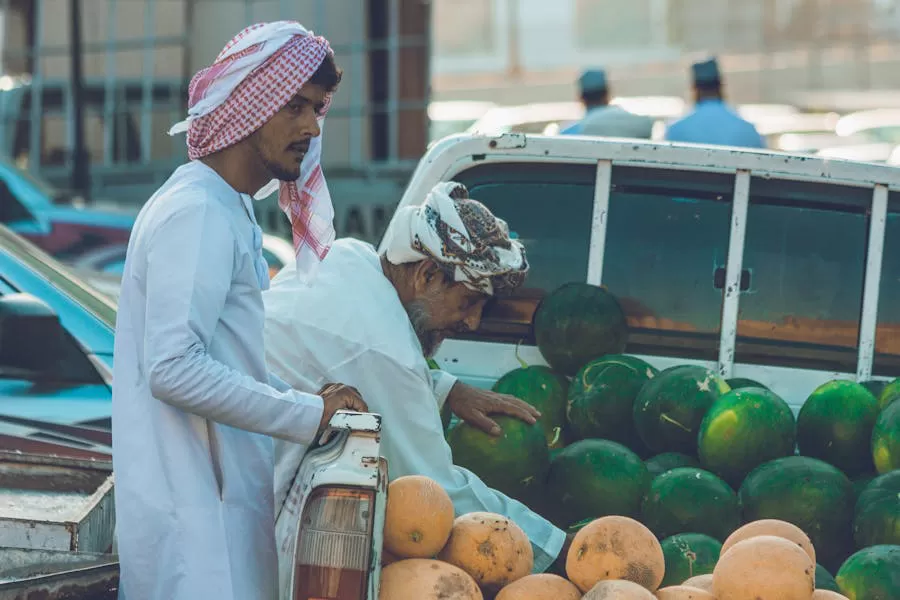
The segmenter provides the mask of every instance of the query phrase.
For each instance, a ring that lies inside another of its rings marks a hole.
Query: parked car
[[[0,449],[61,453],[82,457],[110,452],[110,420],[113,347],[116,307],[111,300],[71,273],[68,268],[26,240],[0,224]]]
[[[76,206],[63,194],[45,182],[31,175],[6,159],[0,157],[0,223],[24,237],[54,256],[63,260],[102,246],[127,242],[135,219],[135,214],[107,209],[101,210]]]
[[[127,250],[127,244],[118,244],[113,246],[102,247],[84,254],[72,260],[71,264],[74,271],[78,276],[90,283],[93,287],[114,299],[118,299],[121,277],[124,267]],[[263,255],[269,266],[269,276],[273,277],[287,264],[295,259],[295,252],[292,244],[282,238],[268,234],[263,234]]]

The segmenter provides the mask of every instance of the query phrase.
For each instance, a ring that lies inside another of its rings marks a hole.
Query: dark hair
[[[603,105],[608,104],[609,95],[608,90],[604,89],[602,90],[595,90],[584,92],[582,92],[581,96],[583,103],[589,106]]]
[[[722,98],[723,94],[723,87],[721,81],[700,82],[695,82],[694,84],[695,94],[698,99]]]
[[[333,54],[327,53],[325,58],[319,67],[307,83],[318,85],[324,88],[329,92],[334,92],[337,88],[342,78],[343,71],[336,64]]]

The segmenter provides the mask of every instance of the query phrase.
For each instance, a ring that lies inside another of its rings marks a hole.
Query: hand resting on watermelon
[[[474,387],[458,381],[453,386],[446,400],[451,410],[459,418],[491,435],[498,436],[502,433],[501,427],[487,415],[496,414],[511,416],[529,424],[534,424],[541,413],[531,405],[511,395],[499,393]]]

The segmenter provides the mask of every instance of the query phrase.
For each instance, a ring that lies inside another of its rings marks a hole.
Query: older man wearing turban
[[[292,221],[297,259],[295,274],[307,286],[334,239],[331,204],[319,164],[321,119],[341,76],[327,42],[292,21],[249,26],[228,44],[212,66],[198,73],[191,82],[188,120],[172,128],[172,133],[186,130],[190,162],[180,167],[143,207],[129,241],[116,327],[112,413],[118,550],[121,568],[119,597],[131,600],[270,600],[276,597],[277,573],[273,504],[274,450],[272,437],[307,445],[338,408],[367,409],[355,389],[329,383],[319,388],[298,380],[295,389],[266,371],[262,291],[270,285],[261,249],[262,234],[254,215],[251,197],[279,189],[279,202]]]
[[[301,287],[289,266],[274,278],[272,287],[263,294],[266,311],[266,353],[269,367],[287,382],[340,380],[359,389],[372,411],[383,415],[382,455],[388,460],[390,479],[418,473],[435,479],[450,495],[457,515],[482,510],[506,515],[523,528],[533,545],[536,571],[544,571],[561,552],[566,534],[518,502],[489,487],[470,471],[454,465],[450,450],[443,436],[440,410],[445,401],[459,417],[496,434],[500,430],[487,414],[505,413],[533,423],[539,413],[521,401],[463,384],[447,373],[430,371],[426,360],[453,333],[478,329],[484,305],[491,296],[505,294],[522,284],[529,268],[522,244],[510,238],[506,223],[492,215],[484,205],[468,197],[465,187],[449,181],[434,188],[421,206],[404,207],[396,214],[386,238],[386,252],[380,257],[372,246],[352,239],[338,240],[322,264],[314,288]],[[287,494],[304,452],[304,447],[276,441],[276,502],[279,506]]]

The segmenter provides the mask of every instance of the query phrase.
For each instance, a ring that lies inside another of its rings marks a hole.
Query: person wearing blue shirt
[[[582,135],[647,139],[651,137],[654,121],[648,117],[634,114],[620,107],[609,103],[610,96],[605,71],[597,69],[585,70],[579,80],[581,99],[587,112],[581,120],[571,124],[560,131],[560,135]]]
[[[756,148],[766,148],[766,143],[753,125],[739,116],[723,99],[722,82],[717,62],[714,58],[692,65],[693,84],[695,97],[695,107],[693,112],[669,125],[665,135],[667,141],[734,146]]]

